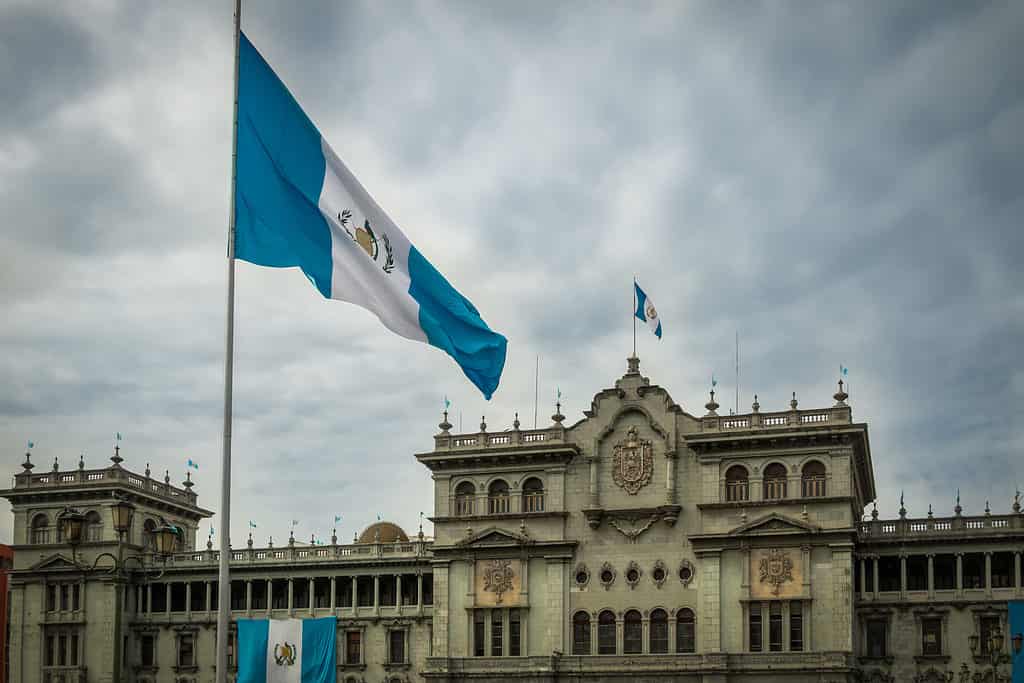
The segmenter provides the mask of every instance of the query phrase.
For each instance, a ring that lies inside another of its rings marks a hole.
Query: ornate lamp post
[[[112,678],[113,683],[121,683],[122,642],[121,623],[124,586],[130,582],[132,571],[140,571],[144,580],[159,578],[165,572],[162,567],[154,571],[147,567],[146,555],[123,555],[123,536],[129,531],[135,507],[124,499],[117,499],[111,506],[112,524],[118,534],[117,553],[101,552],[90,565],[78,562],[74,557],[75,550],[81,542],[86,519],[85,515],[76,509],[66,508],[58,517],[58,524],[62,538],[72,547],[72,562],[86,573],[102,571],[112,576],[114,587],[114,632]],[[162,520],[162,524],[154,531],[156,554],[164,563],[182,537],[182,530]],[[100,568],[100,563],[105,557],[111,560],[110,566]],[[128,562],[135,562],[139,567],[135,570],[129,570]]]
[[[1001,666],[1011,661],[1011,656],[1003,652],[1005,637],[998,625],[989,635],[984,652],[979,650],[981,643],[978,635],[972,634],[968,639],[970,650],[975,657],[987,654],[991,665],[990,675],[992,680],[996,682],[1003,681],[1009,681],[1011,677],[1002,675],[999,670]],[[1022,636],[1018,633],[1011,641],[1016,652],[1018,653]],[[964,663],[961,673],[961,678],[968,668]],[[975,678],[982,678],[981,674],[975,674]]]

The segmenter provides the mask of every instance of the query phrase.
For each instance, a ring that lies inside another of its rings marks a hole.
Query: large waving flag
[[[634,280],[636,302],[635,317],[644,322],[660,340],[662,336],[662,326],[656,308],[651,300]]]
[[[387,328],[404,337],[431,344],[447,352],[489,400],[498,385],[506,357],[506,338],[490,329],[472,304],[453,288],[387,216],[330,147],[279,78],[243,33],[240,37],[239,58],[235,254],[239,258],[261,266],[300,268],[324,297],[355,303],[374,313]]]
[[[336,683],[336,617],[313,619],[238,619],[238,670],[237,683]]]

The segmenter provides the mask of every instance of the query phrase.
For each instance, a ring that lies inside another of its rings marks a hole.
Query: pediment
[[[44,558],[29,568],[32,571],[47,571],[76,570],[80,569],[71,559],[59,553]]]
[[[801,520],[796,519],[777,513],[771,513],[737,527],[730,532],[730,536],[766,536],[815,533],[820,532],[820,527]]]
[[[499,547],[518,546],[523,545],[533,540],[524,535],[517,534],[495,527],[491,527],[464,539],[458,543],[459,546],[468,547]]]

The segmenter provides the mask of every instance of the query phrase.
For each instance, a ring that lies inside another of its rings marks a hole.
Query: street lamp
[[[113,526],[119,535],[126,533],[130,528],[135,506],[126,500],[118,499],[111,507]]]
[[[1020,654],[1022,649],[1022,642],[1024,642],[1024,634],[1018,632],[1012,636],[1011,641],[1014,655]]]
[[[61,538],[71,545],[76,546],[82,541],[82,532],[86,518],[84,514],[77,510],[66,507],[62,513],[58,516],[58,525],[60,530]]]
[[[990,633],[985,645],[987,646],[985,651],[979,651],[980,639],[976,634],[969,635],[969,646],[972,653],[976,657],[987,653],[992,668],[990,673],[993,681],[1010,680],[999,672],[1001,665],[1011,662],[1011,656],[1003,652],[1003,647],[1005,643],[1005,638],[1000,628],[996,626]],[[1015,651],[1019,651],[1019,642],[1022,636],[1018,634],[1010,641],[1014,643]]]
[[[154,531],[157,554],[165,558],[173,553],[182,537],[182,533],[181,529],[175,526],[164,523]]]

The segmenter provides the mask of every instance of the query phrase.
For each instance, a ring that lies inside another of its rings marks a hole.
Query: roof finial
[[[248,548],[252,549],[253,545],[253,538],[251,530],[250,530],[248,535],[247,544]]]
[[[513,427],[515,431],[519,431],[520,426],[520,422],[518,417],[518,413],[516,410],[515,415],[514,421],[513,423]]]
[[[170,481],[169,470],[165,470],[165,476],[164,480],[166,485],[169,485]]]
[[[191,474],[189,470],[186,474],[186,480],[182,484],[186,490],[190,490],[194,485],[190,478]]]
[[[838,382],[838,391],[832,396],[837,401],[836,406],[846,406],[845,402],[849,395],[844,391],[844,381],[840,378]]]
[[[904,492],[905,491],[901,490],[900,503],[900,507],[899,512],[900,518],[906,518],[906,511],[904,504]]]
[[[551,420],[552,419],[556,426],[560,426],[565,417],[561,412],[561,407],[560,398],[556,400],[556,409],[555,414],[551,416]]]
[[[212,540],[212,536],[209,536],[206,544],[207,550],[212,550],[213,546]]]
[[[487,431],[487,427],[485,419],[485,415],[481,417],[480,429],[481,433],[483,433]]]
[[[956,503],[954,509],[956,516],[960,516],[962,512],[962,508],[960,502],[960,492],[958,487],[956,490]]]
[[[332,529],[331,544],[333,545],[337,545],[337,541],[338,539],[337,535],[336,528]]]
[[[989,502],[990,501],[986,500],[985,507],[985,515],[988,516],[991,514]]]
[[[707,416],[715,416],[717,415],[716,411],[719,405],[715,400],[715,393],[714,389],[710,389],[710,399],[705,405],[705,407],[708,411]]]
[[[790,402],[791,411],[792,410],[797,410],[798,402],[794,391],[793,393],[792,391],[792,398]]]
[[[754,413],[758,413],[759,411],[760,405],[758,401],[758,396],[756,393],[754,396],[754,401],[752,405],[752,412]]]
[[[931,518],[933,517],[932,503],[929,503],[928,512],[928,517]]]
[[[26,450],[26,459],[22,466],[25,472],[30,472],[35,466],[30,460],[31,455],[30,446],[29,450]]]
[[[294,527],[290,532],[289,539],[289,543],[288,541],[289,546],[294,546],[295,542],[294,535]]]
[[[59,465],[57,457],[55,455],[53,466],[52,468],[53,472],[58,472],[59,470]]]
[[[114,466],[120,466],[120,463],[124,460],[119,454],[119,444],[115,442],[114,455],[110,459],[114,464]]]
[[[448,411],[446,407],[443,412],[443,417],[442,421],[437,425],[442,431],[443,434],[448,434],[452,426],[448,420]]]
[[[872,520],[877,520],[879,515],[877,507],[877,501],[873,501],[872,504],[873,504],[873,508],[871,514]]]
[[[1015,493],[1012,509],[1014,512],[1019,514],[1021,511],[1021,502],[1020,504],[1021,493],[1019,489]]]
[[[83,453],[81,454],[80,455],[80,459],[78,465],[79,470],[84,470],[85,466],[84,459],[84,453]]]
[[[150,463],[147,463],[146,466],[145,470],[145,474],[146,478],[150,478],[151,474]]]
[[[268,548],[273,548],[273,539],[271,535],[268,539]]]
[[[627,374],[634,375],[639,373],[639,358],[635,353],[627,358]]]

